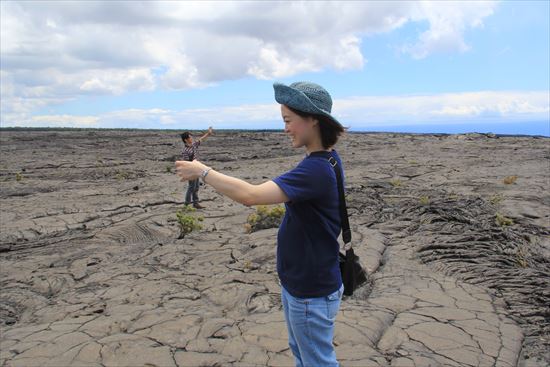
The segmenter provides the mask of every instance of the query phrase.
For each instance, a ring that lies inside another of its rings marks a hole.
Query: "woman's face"
[[[307,117],[303,117],[295,113],[286,106],[281,104],[281,113],[285,126],[284,132],[290,137],[292,145],[295,149],[301,147],[311,142],[315,135],[316,120],[309,116]]]

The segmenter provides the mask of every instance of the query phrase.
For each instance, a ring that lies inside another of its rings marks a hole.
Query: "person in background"
[[[212,127],[209,127],[208,131],[202,136],[195,141],[193,137],[190,132],[185,132],[180,135],[184,145],[182,152],[182,157],[184,161],[192,161],[197,159],[198,155],[198,149],[202,141],[206,139],[212,135],[213,131]],[[192,203],[194,208],[199,209],[205,208],[199,204],[199,199],[198,195],[199,187],[199,180],[198,178],[194,180],[189,180],[188,187],[185,197],[185,205],[189,205]]]

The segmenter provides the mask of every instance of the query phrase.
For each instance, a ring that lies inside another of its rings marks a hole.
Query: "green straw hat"
[[[317,115],[325,116],[341,126],[340,122],[331,114],[332,104],[332,99],[329,93],[320,85],[311,82],[307,82],[297,82],[293,83],[288,86],[280,83],[274,83],[273,86],[275,93],[275,100],[279,103],[300,111]]]

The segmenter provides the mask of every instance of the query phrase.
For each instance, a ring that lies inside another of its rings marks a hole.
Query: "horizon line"
[[[14,126],[4,127],[0,126],[0,131],[4,130],[13,131],[148,131],[169,132],[180,131],[199,132],[207,129],[171,129],[165,128],[161,129],[155,128],[125,128],[119,127],[115,128],[101,127],[36,127]],[[442,136],[475,134],[499,137],[523,137],[546,138],[550,138],[550,132],[548,135],[534,134],[522,134],[514,133],[510,134],[500,133],[474,131],[453,133],[443,132],[413,132],[399,131],[359,130],[346,130],[346,133],[355,134],[388,134],[411,135],[429,135]],[[249,129],[227,128],[222,128],[214,130],[221,132],[259,132],[284,133],[283,129],[272,129],[268,128],[262,129]]]

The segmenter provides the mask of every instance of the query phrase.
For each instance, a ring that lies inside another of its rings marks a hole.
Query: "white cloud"
[[[354,97],[334,101],[335,115],[347,124],[354,126],[383,125],[405,125],[422,123],[427,124],[434,123],[441,124],[462,122],[481,121],[541,121],[548,120],[550,116],[550,92],[544,91],[517,92],[513,91],[481,91],[479,92],[448,93],[428,95]]]
[[[79,87],[80,91],[96,94],[121,94],[129,90],[138,91],[153,90],[155,85],[154,78],[151,70],[144,68],[127,69],[122,72],[111,70],[99,70],[94,73],[82,74],[83,80]]]
[[[429,24],[429,29],[420,34],[418,41],[414,44],[406,45],[402,48],[403,52],[411,54],[415,58],[419,59],[424,58],[433,53],[463,52],[468,51],[470,47],[465,43],[464,36],[464,32],[470,28],[477,28],[483,26],[483,19],[493,14],[495,6],[495,2],[491,1],[441,1],[437,2],[431,1],[422,1],[417,3],[412,16],[412,21],[418,21],[427,20]]]
[[[409,22],[427,23],[428,30],[420,34],[417,42],[403,47],[403,51],[419,59],[435,52],[461,52],[469,49],[463,35],[468,29],[481,26],[484,18],[490,15],[496,6],[494,2],[436,2],[414,1],[392,2],[218,2],[108,2],[104,1],[68,2],[49,1],[21,2],[0,2],[0,55],[2,59],[1,102],[2,122],[7,122],[15,110],[29,114],[38,107],[52,103],[59,103],[90,94],[120,94],[130,91],[160,89],[184,89],[208,86],[220,81],[250,76],[264,79],[279,78],[301,73],[328,69],[355,70],[363,68],[366,62],[360,50],[362,37],[379,33],[391,32]]]
[[[98,127],[99,118],[95,116],[85,116],[63,115],[41,115],[39,116],[34,116],[27,122],[26,126],[29,127],[83,127]]]
[[[418,124],[449,124],[475,122],[495,122],[548,121],[550,114],[550,91],[516,92],[512,91],[506,92],[485,91],[483,92],[453,93],[429,95],[391,96],[368,96],[339,99],[334,100],[334,115],[346,126],[356,129],[367,128],[371,126],[413,125]],[[278,103],[265,104],[230,106],[214,108],[174,110],[162,109],[132,109],[115,111],[94,116],[36,116],[22,122],[27,126],[55,126],[55,121],[61,126],[85,127],[90,126],[111,128],[120,127],[134,128],[201,129],[212,125],[218,128],[283,128]],[[16,124],[12,126],[23,126]]]

